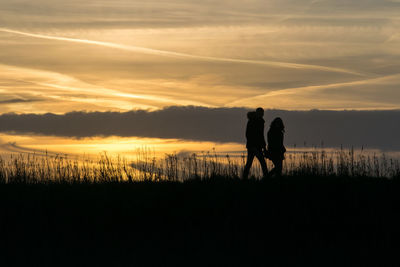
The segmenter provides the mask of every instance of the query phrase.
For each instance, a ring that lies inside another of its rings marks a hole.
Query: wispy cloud
[[[52,36],[25,32],[8,29],[0,28],[0,31],[10,33],[32,37],[52,40],[63,41],[95,45],[116,49],[140,53],[162,56],[200,60],[219,62],[235,63],[240,64],[249,64],[273,66],[282,68],[305,69],[333,72],[345,73],[360,76],[366,75],[359,72],[346,69],[322,66],[318,65],[303,64],[286,62],[250,60],[242,59],[225,58],[205,56],[195,55],[170,51],[167,51],[135,46],[106,42],[82,39],[56,36]]]
[[[297,109],[303,109],[308,106],[310,108],[316,108],[323,103],[327,109],[338,109],[349,108],[356,106],[360,109],[369,109],[374,107],[376,103],[380,103],[379,109],[394,109],[399,108],[395,101],[389,101],[389,98],[396,99],[400,98],[400,92],[391,89],[394,85],[395,88],[400,82],[400,74],[386,76],[348,82],[327,84],[282,89],[234,101],[226,104],[226,106],[246,106],[250,104],[257,105],[267,104],[270,107],[275,108],[280,107],[284,108],[296,105],[296,102],[305,103],[307,104],[297,104]],[[382,89],[377,93],[376,87],[389,89],[389,90]]]
[[[316,92],[329,89],[336,88],[342,88],[351,87],[356,85],[360,85],[377,84],[384,82],[393,78],[399,78],[400,74],[395,74],[397,75],[393,75],[368,79],[341,83],[326,84],[322,85],[309,86],[293,88],[289,88],[277,90],[265,94],[257,95],[249,98],[238,100],[241,101],[249,101],[253,100],[257,98],[263,98],[279,96],[284,96],[302,93],[307,92]],[[236,103],[234,102],[227,104],[233,105]]]
[[[24,99],[18,98],[14,98],[12,99],[0,100],[0,105],[5,104],[23,103],[29,103],[33,102],[42,101],[41,99]]]
[[[208,104],[193,100],[186,100],[183,98],[172,98],[164,97],[152,94],[136,94],[108,88],[87,83],[70,76],[54,72],[3,65],[0,65],[1,74],[0,78],[6,77],[7,78],[23,84],[19,87],[15,86],[3,86],[3,91],[7,93],[13,92],[13,94],[27,95],[31,95],[30,100],[18,99],[1,100],[0,104],[18,104],[28,102],[36,102],[39,98],[43,102],[48,102],[57,101],[57,105],[63,105],[65,101],[70,101],[85,104],[91,104],[111,109],[130,110],[142,102],[144,107],[155,108],[162,106],[177,104],[186,105],[198,105],[209,106]],[[27,89],[30,85],[32,89]],[[138,101],[135,106],[135,101]]]

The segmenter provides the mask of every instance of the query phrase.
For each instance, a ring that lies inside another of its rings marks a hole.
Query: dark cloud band
[[[33,134],[79,138],[99,136],[106,136],[172,138],[201,141],[228,142],[244,143],[244,133],[247,109],[241,108],[210,108],[189,106],[191,107],[171,107],[151,112],[143,110],[133,111],[123,113],[113,112],[73,112],[62,115],[48,114],[25,114],[21,115],[13,114],[6,114],[0,115],[0,132],[11,132],[19,134]],[[358,147],[376,148],[386,150],[400,150],[400,110],[382,111],[299,111],[265,110],[266,129],[270,121],[277,116],[282,117],[286,126],[286,138],[285,143],[289,146],[295,145],[320,146],[322,142],[325,147],[351,146]]]

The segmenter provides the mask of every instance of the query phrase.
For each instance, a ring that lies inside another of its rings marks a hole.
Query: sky
[[[268,124],[272,114],[288,120],[288,140],[292,143],[320,143],[322,139],[334,147],[351,140],[355,145],[361,146],[370,141],[374,148],[387,149],[400,146],[393,136],[400,134],[400,129],[391,127],[388,139],[383,131],[378,142],[374,134],[384,120],[390,125],[399,123],[397,111],[390,113],[375,113],[370,126],[364,115],[350,116],[346,123],[347,127],[362,118],[361,128],[366,130],[365,138],[358,138],[360,131],[350,139],[342,135],[343,118],[348,115],[345,110],[400,110],[400,0],[222,0],[216,1],[174,0],[162,1],[108,0],[67,1],[53,0],[0,0],[0,122],[0,151],[22,151],[19,141],[35,150],[37,145],[46,148],[58,144],[58,149],[71,151],[65,145],[69,139],[70,147],[81,145],[77,150],[90,149],[86,144],[96,145],[90,141],[77,142],[79,138],[108,137],[96,144],[114,142],[116,148],[128,142],[139,144],[149,143],[167,147],[178,140],[243,143],[246,111],[260,106],[270,111],[266,118]],[[129,128],[124,127],[131,111],[170,116],[164,121],[174,121],[176,130],[154,119],[158,128],[143,122]],[[75,115],[83,112],[94,115],[100,123],[109,119],[111,112],[117,112],[118,123],[113,129],[90,127]],[[192,128],[199,131],[187,134],[183,131],[185,124],[176,124],[183,106],[195,107],[197,122]],[[313,112],[305,112],[298,125],[296,111],[316,110],[340,110],[326,123],[318,125]],[[17,123],[26,119],[23,114],[34,114],[48,126],[44,127],[25,121],[22,126]],[[236,125],[224,128],[217,112],[228,112]],[[54,132],[56,124],[49,112],[68,119],[68,123]],[[210,135],[207,120],[221,131]],[[215,113],[214,120],[202,115],[203,109]],[[164,138],[164,143],[155,138],[139,141],[138,137]],[[178,108],[178,113],[171,113],[171,106]],[[227,133],[223,130],[234,128],[236,132]],[[77,127],[81,127],[79,134],[73,131]],[[138,126],[146,130],[137,132]],[[316,131],[327,135],[314,135]],[[370,132],[366,125],[376,130]],[[187,143],[188,147],[197,145]]]
[[[152,1],[118,0],[114,1],[0,0],[0,113],[64,113],[74,111],[126,111],[138,109],[154,110],[173,105],[189,105],[209,107],[258,107],[292,110],[327,109],[335,110],[350,109],[400,109],[400,1],[376,0],[260,0],[200,1],[186,0]]]

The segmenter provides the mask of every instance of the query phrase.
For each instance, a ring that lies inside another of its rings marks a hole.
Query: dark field
[[[291,176],[260,181],[251,179],[247,181],[231,178],[212,177],[208,179],[179,182],[116,182],[68,184],[64,183],[32,184],[20,183],[0,184],[0,206],[1,266],[399,266],[400,232],[400,180],[396,178],[317,177]]]

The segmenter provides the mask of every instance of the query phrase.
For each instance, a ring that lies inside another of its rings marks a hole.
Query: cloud
[[[8,104],[23,103],[29,103],[33,102],[42,101],[41,99],[27,99],[13,98],[15,99],[0,100],[0,105]]]
[[[189,107],[169,107],[161,110],[153,111],[140,110],[121,113],[117,112],[95,112],[91,113],[77,112],[68,113],[63,115],[47,114],[26,114],[22,115],[12,114],[6,114],[0,115],[0,132],[9,133],[46,135],[79,138],[101,136],[172,138],[199,141],[226,142],[245,143],[244,133],[248,108],[212,108],[188,106]],[[266,127],[274,117],[281,116],[286,126],[286,145],[291,146],[295,144],[300,147],[305,143],[309,146],[320,146],[323,141],[325,147],[352,146],[357,147],[376,148],[386,150],[400,150],[400,141],[398,137],[400,133],[400,110],[376,111],[300,111],[266,110]]]
[[[0,99],[43,97],[45,101],[26,103],[2,103],[0,113],[13,111],[17,113],[62,113],[81,110],[94,111],[125,111],[133,109],[155,109],[173,105],[198,105],[212,107],[250,107],[262,105],[278,109],[387,109],[400,108],[399,95],[399,77],[389,83],[381,78],[397,74],[400,67],[399,20],[400,5],[398,1],[374,0],[269,0],[245,0],[198,1],[190,0],[150,1],[125,0],[105,1],[97,0],[83,1],[38,0],[34,2],[26,0],[12,1],[0,1],[0,42],[0,57],[4,65],[0,65]]]
[[[47,71],[29,68],[24,68],[4,65],[0,64],[0,80],[5,81],[4,85],[0,84],[0,97],[13,99],[0,101],[0,104],[6,105],[19,104],[29,101],[31,103],[41,101],[37,108],[46,111],[46,106],[58,113],[64,108],[70,109],[73,106],[83,105],[85,109],[92,107],[92,109],[105,109],[130,110],[134,104],[138,107],[153,108],[175,104],[186,105],[198,105],[209,106],[205,103],[192,99],[187,99],[183,96],[178,98],[165,95],[144,93],[146,92],[135,93],[88,83],[74,77],[52,71]],[[16,112],[26,111],[23,107],[18,106]],[[18,95],[18,99],[9,96]],[[28,107],[34,110],[34,105]],[[5,82],[9,80],[13,82]],[[70,104],[72,102],[77,104]]]
[[[337,83],[290,88],[276,90],[263,94],[237,100],[225,105],[228,106],[248,105],[252,103],[254,105],[262,105],[263,103],[270,106],[274,103],[282,103],[287,106],[293,106],[297,103],[305,103],[304,107],[309,107],[317,108],[322,105],[327,109],[343,109],[343,107],[350,108],[357,106],[361,109],[375,108],[378,102],[381,109],[394,109],[398,108],[398,100],[400,97],[400,91],[397,89],[400,82],[400,75],[397,74],[348,82]],[[382,87],[378,92],[376,89],[377,87]]]
[[[258,60],[252,60],[228,58],[224,58],[207,56],[202,56],[183,53],[153,49],[144,47],[131,46],[108,42],[95,41],[83,39],[44,35],[13,30],[4,28],[0,28],[0,32],[11,33],[36,38],[79,43],[102,46],[108,48],[119,49],[132,52],[163,56],[169,57],[209,61],[242,64],[250,64],[272,66],[283,68],[304,69],[317,70],[321,71],[345,73],[360,76],[364,76],[365,74],[346,69],[322,66],[318,65],[303,64],[286,62]]]

